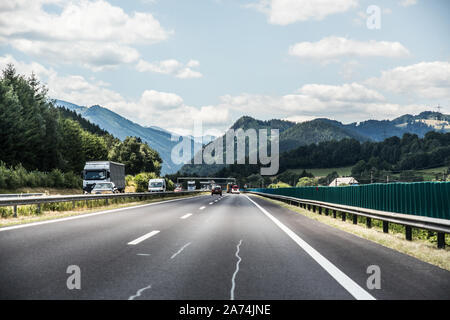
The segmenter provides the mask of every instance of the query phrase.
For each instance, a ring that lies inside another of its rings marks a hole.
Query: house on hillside
[[[354,178],[352,177],[339,177],[335,179],[329,184],[329,186],[333,186],[348,185],[356,185],[360,183]]]

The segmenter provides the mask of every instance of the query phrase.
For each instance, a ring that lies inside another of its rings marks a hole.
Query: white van
[[[149,180],[148,191],[151,192],[165,192],[166,190],[166,184],[165,179],[151,179]]]

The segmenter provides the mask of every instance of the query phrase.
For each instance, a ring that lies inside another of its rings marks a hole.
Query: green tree
[[[144,192],[148,191],[148,186],[150,178],[151,179],[155,179],[159,177],[153,172],[142,172],[135,176],[134,181],[136,188],[136,192]]]
[[[314,186],[317,185],[315,179],[307,177],[303,177],[301,178],[300,178],[296,185],[298,187],[310,186]]]
[[[141,138],[131,137],[127,137],[123,142],[116,144],[111,151],[109,156],[110,160],[119,162],[125,164],[125,169],[127,174],[137,175],[141,172],[154,172],[158,177],[160,174],[162,161],[159,155],[155,150],[150,148],[146,143],[142,143]]]

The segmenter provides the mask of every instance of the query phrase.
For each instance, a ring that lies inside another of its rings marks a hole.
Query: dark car
[[[218,194],[221,196],[222,196],[222,190],[221,186],[217,186],[219,185],[215,186],[214,186],[211,191],[211,195]]]

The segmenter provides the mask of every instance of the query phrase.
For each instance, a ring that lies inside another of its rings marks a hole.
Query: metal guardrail
[[[14,207],[14,217],[17,217],[17,206],[22,205],[38,205],[38,211],[40,211],[41,204],[48,203],[71,202],[73,203],[73,208],[75,208],[75,202],[79,201],[100,200],[105,199],[107,204],[109,199],[122,198],[138,198],[140,199],[156,197],[163,198],[167,196],[180,196],[184,195],[201,193],[204,191],[184,191],[180,192],[152,192],[130,193],[106,194],[71,195],[53,196],[39,196],[23,198],[12,198],[0,199],[0,207],[10,206]]]
[[[322,210],[325,209],[324,213],[327,215],[332,211],[333,217],[336,218],[336,212],[343,212],[342,219],[345,222],[347,213],[352,215],[353,224],[357,224],[357,220],[358,216],[362,216],[366,218],[366,227],[371,228],[371,219],[380,220],[383,222],[383,232],[388,233],[389,227],[389,223],[399,224],[405,226],[405,236],[407,240],[412,240],[412,227],[432,231],[437,232],[437,236],[438,248],[445,248],[445,233],[450,234],[450,220],[420,216],[389,212],[337,204],[319,201],[298,198],[252,191],[247,191],[247,193],[255,194],[261,196],[278,200],[291,204],[296,204],[305,209],[322,214]]]

